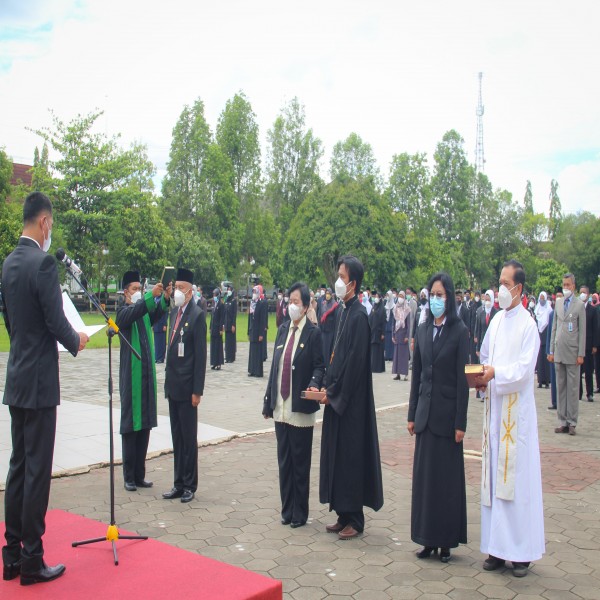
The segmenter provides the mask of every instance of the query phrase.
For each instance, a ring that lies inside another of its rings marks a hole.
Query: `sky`
[[[532,182],[535,211],[548,212],[551,179],[557,179],[564,214],[586,210],[600,215],[600,77],[600,1],[586,0],[570,3],[541,1],[399,0],[211,0],[0,0],[0,144],[15,162],[31,163],[40,138],[26,129],[51,126],[50,108],[63,122],[99,109],[106,111],[96,124],[107,135],[120,134],[124,147],[136,140],[147,145],[149,157],[157,167],[157,184],[165,172],[173,128],[184,106],[201,97],[212,132],[228,99],[242,90],[251,102],[259,124],[264,161],[267,132],[284,104],[296,95],[305,106],[307,124],[324,143],[323,177],[328,177],[330,153],[335,143],[355,132],[371,145],[383,175],[387,176],[393,154],[425,152],[432,167],[435,148],[446,131],[454,128],[463,136],[469,161],[474,162],[479,71],[483,73],[485,171],[495,188],[506,188],[521,203],[528,179]]]

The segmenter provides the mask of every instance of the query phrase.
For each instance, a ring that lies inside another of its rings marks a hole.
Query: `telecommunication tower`
[[[483,72],[478,72],[479,86],[479,93],[477,109],[476,108],[477,122],[476,147],[475,152],[475,166],[477,170],[483,172],[485,163],[484,155],[483,136],[483,120],[484,108],[482,100],[482,82]]]

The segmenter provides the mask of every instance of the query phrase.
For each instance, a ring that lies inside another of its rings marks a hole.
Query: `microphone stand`
[[[77,273],[71,268],[67,266],[68,271],[94,306],[103,316],[107,324],[108,348],[108,384],[109,406],[109,450],[110,494],[110,506],[111,516],[106,535],[101,537],[72,542],[72,547],[106,541],[110,541],[112,545],[115,566],[119,564],[116,545],[116,541],[120,539],[139,540],[147,540],[148,536],[130,536],[120,535],[116,524],[115,515],[114,470],[114,444],[113,421],[113,389],[112,366],[112,339],[115,335],[119,336],[121,343],[125,344],[137,359],[141,361],[141,356],[132,346],[119,329],[114,320],[107,315],[94,293],[89,291],[86,285],[82,284],[83,277],[79,278]]]

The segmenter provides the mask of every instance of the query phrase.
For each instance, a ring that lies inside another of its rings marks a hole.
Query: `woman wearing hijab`
[[[485,292],[483,305],[477,312],[474,333],[474,340],[476,348],[476,356],[479,358],[481,346],[491,320],[498,311],[494,304],[494,292],[490,289]]]
[[[316,311],[318,306],[316,301],[314,292],[311,289],[310,294],[310,305],[306,314],[306,318],[312,323],[316,326],[318,324],[317,315]]]
[[[248,376],[263,377],[263,345],[267,335],[267,317],[268,319],[267,305],[261,285],[256,285],[253,289],[248,321],[248,338],[250,343],[248,369]]]
[[[321,316],[319,326],[320,326],[324,360],[326,367],[329,365],[334,341],[334,332],[336,319],[335,315],[338,304],[335,300],[331,288],[327,288],[325,294],[325,299],[322,303],[321,308]]]
[[[463,445],[466,428],[469,391],[465,373],[469,350],[468,329],[457,313],[454,284],[447,273],[437,273],[428,284],[430,309],[426,321],[418,327],[416,335],[407,428],[411,436],[416,434],[413,468],[413,479],[411,517],[411,539],[424,547],[417,554],[418,559],[427,559],[440,548],[439,559],[446,564],[450,559],[450,549],[467,542],[467,516]]]
[[[233,289],[230,286],[226,294],[225,305],[225,363],[234,363],[236,356],[236,350],[237,346],[236,335],[237,305]]]
[[[539,295],[537,305],[534,310],[540,339],[540,350],[538,354],[537,368],[538,388],[549,388],[550,382],[550,364],[547,359],[546,346],[546,340],[548,329],[550,315],[553,311],[546,292],[542,291]]]
[[[386,301],[385,306],[386,317],[385,328],[385,361],[393,361],[394,353],[394,344],[392,340],[395,326],[394,311],[396,300],[391,290],[388,290],[385,297]]]
[[[224,305],[221,301],[221,292],[219,288],[213,289],[213,308],[211,313],[210,330],[210,361],[212,370],[220,370],[224,362],[223,344],[224,318]]]
[[[406,382],[408,380],[409,360],[409,336],[411,329],[411,310],[405,298],[405,292],[400,291],[398,295],[398,299],[393,311],[394,329],[392,341],[394,346],[394,353],[392,369],[392,373],[395,375],[394,380],[400,380],[402,376]]]
[[[381,373],[385,372],[384,344],[385,338],[385,309],[378,292],[374,290],[372,294],[373,302],[372,312],[369,316],[369,323],[371,331],[371,367],[372,373]]]

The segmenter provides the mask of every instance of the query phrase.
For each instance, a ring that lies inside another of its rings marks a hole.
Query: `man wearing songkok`
[[[501,310],[491,321],[481,347],[480,358],[485,370],[476,382],[478,391],[486,391],[484,415],[482,458],[481,507],[481,551],[489,555],[483,566],[485,570],[492,571],[504,566],[506,560],[511,561],[514,576],[521,577],[527,575],[530,562],[540,559],[545,551],[542,488],[540,458],[534,390],[534,374],[540,342],[536,324],[520,301],[525,281],[525,274],[521,264],[513,259],[504,264],[500,278],[499,302]]]

